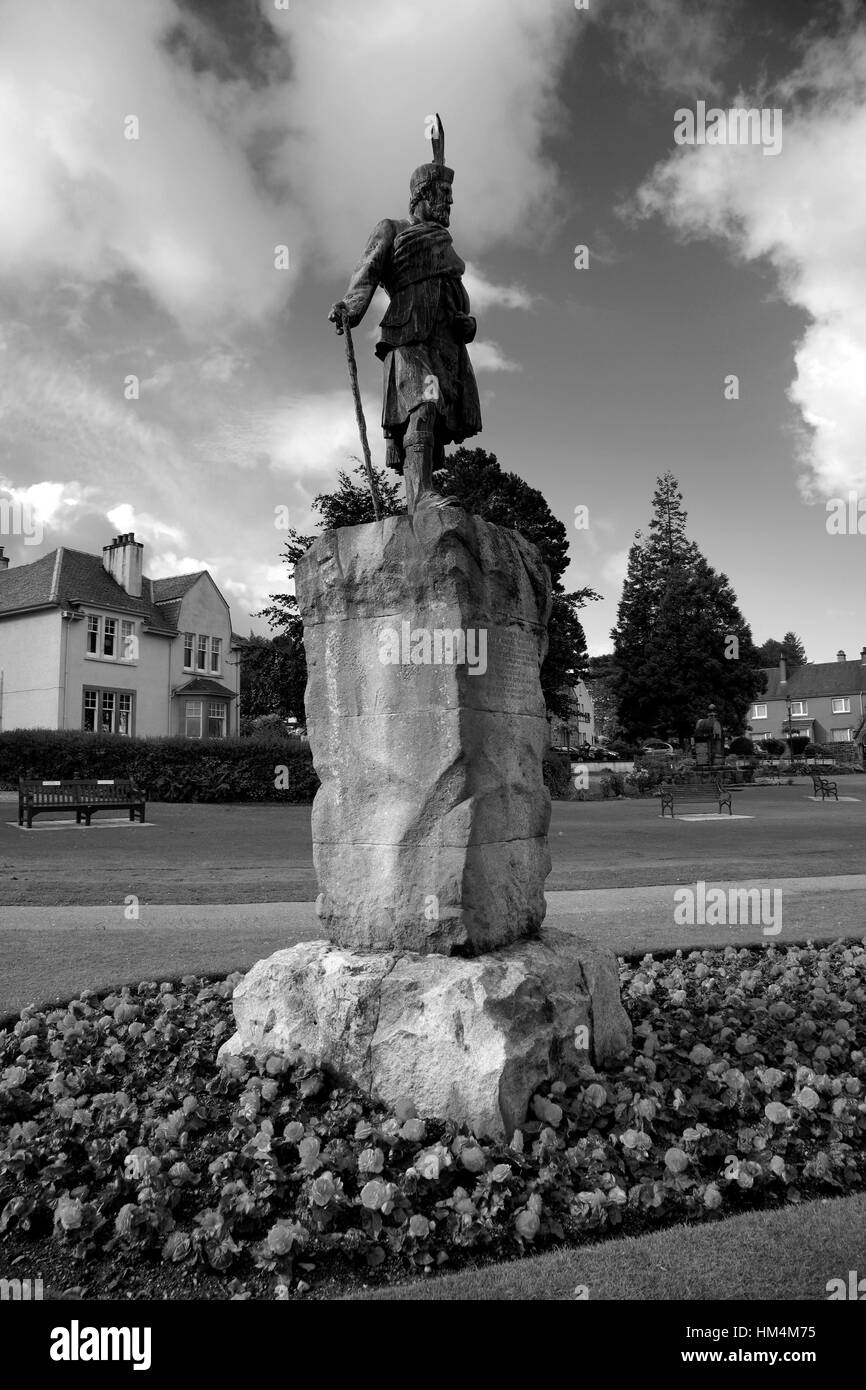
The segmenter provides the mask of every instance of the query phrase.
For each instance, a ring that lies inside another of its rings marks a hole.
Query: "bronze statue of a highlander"
[[[433,162],[422,165],[411,174],[409,218],[381,220],[374,229],[344,297],[332,307],[329,317],[342,334],[344,314],[351,328],[360,323],[379,284],[391,297],[375,352],[384,365],[383,432],[387,442],[386,464],[404,476],[408,511],[453,504],[433,488],[433,471],[443,465],[445,445],[479,433],[482,427],[477,385],[465,345],[475,339],[476,325],[462,281],[465,265],[454,249],[449,230],[454,171],[444,164],[444,130],[439,116],[432,135]]]

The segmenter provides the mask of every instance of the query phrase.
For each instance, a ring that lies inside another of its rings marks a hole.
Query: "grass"
[[[826,1284],[832,1278],[847,1280],[848,1270],[863,1270],[866,1251],[866,1193],[843,1198],[815,1201],[770,1212],[748,1212],[711,1225],[674,1227],[639,1238],[627,1237],[386,1288],[351,1296],[356,1300],[489,1301],[504,1300],[575,1301],[578,1285],[586,1288],[589,1300],[674,1301],[713,1300],[826,1300]]]

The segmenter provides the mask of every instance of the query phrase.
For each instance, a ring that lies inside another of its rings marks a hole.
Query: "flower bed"
[[[409,1101],[390,1113],[330,1081],[308,1061],[265,1056],[216,1063],[216,1051],[231,1029],[230,996],[238,975],[214,984],[188,976],[176,986],[151,982],[101,998],[87,991],[65,1008],[26,1011],[0,1037],[0,1268],[39,1272],[56,1292],[75,1286],[96,1297],[291,1297],[311,1291],[331,1295],[357,1284],[391,1280],[620,1232],[633,1233],[684,1219],[697,1220],[866,1187],[866,950],[861,943],[698,952],[622,966],[623,994],[635,1026],[635,1053],[615,1075],[586,1070],[577,1086],[554,1085],[534,1100],[530,1118],[509,1144],[480,1141],[454,1124],[417,1118]]]

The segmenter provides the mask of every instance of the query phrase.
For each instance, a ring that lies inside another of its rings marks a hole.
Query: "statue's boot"
[[[413,515],[416,511],[461,505],[456,498],[444,496],[435,489],[433,482],[433,466],[434,440],[432,436],[419,431],[405,446],[404,473],[408,515]]]

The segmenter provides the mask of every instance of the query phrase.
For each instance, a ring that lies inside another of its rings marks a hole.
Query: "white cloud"
[[[511,372],[521,371],[522,367],[517,363],[506,357],[499,345],[492,341],[478,340],[469,346],[469,351],[472,363],[476,371],[498,372],[496,371]]]
[[[463,281],[470,298],[473,313],[480,313],[490,308],[530,310],[537,300],[525,287],[517,284],[501,285],[491,281],[472,263],[466,261],[466,270]]]
[[[187,555],[182,555],[172,550],[154,551],[148,555],[144,568],[150,578],[162,578],[208,570],[215,579],[218,566],[213,560],[201,559]]]
[[[0,63],[0,204],[16,213],[0,221],[0,272],[34,288],[61,278],[73,287],[131,280],[196,337],[222,322],[260,321],[286,302],[300,273],[343,274],[360,253],[359,237],[384,215],[405,216],[410,172],[431,155],[424,120],[437,107],[446,127],[446,156],[456,169],[455,239],[472,253],[506,237],[529,240],[547,227],[546,215],[557,195],[556,169],[542,154],[542,139],[559,118],[556,78],[580,23],[559,0],[472,0],[439,0],[432,24],[421,7],[407,11],[405,0],[367,0],[363,6],[328,0],[287,15],[261,0],[262,16],[281,34],[284,50],[259,50],[269,80],[246,81],[236,63],[230,74],[187,61],[188,45],[166,43],[169,33],[191,32],[199,50],[222,51],[213,36],[214,17],[194,18],[173,0],[151,0],[143,6],[96,0],[72,7],[63,0],[43,0],[37,7],[0,0],[4,36]],[[289,246],[290,269],[275,269],[275,246]],[[66,309],[71,322],[83,324],[83,298]],[[138,139],[125,139],[125,121],[138,118]],[[370,100],[370,91],[387,83],[388,101]]]
[[[192,332],[223,316],[257,319],[285,299],[297,269],[281,272],[274,267],[274,246],[302,243],[303,220],[286,200],[267,195],[249,163],[246,147],[261,123],[260,98],[245,82],[220,83],[208,73],[195,73],[171,55],[162,40],[182,16],[172,0],[150,0],[144,5],[118,5],[115,0],[90,0],[73,8],[58,0],[23,7],[11,1],[3,5],[3,47],[0,59],[0,203],[16,213],[0,221],[0,271],[37,285],[47,274],[98,283],[128,274]],[[124,138],[124,122],[131,114],[140,120],[139,139]]]
[[[758,147],[710,146],[682,147],[657,167],[639,191],[636,204],[642,215],[661,214],[682,237],[717,237],[746,261],[768,260],[776,272],[783,297],[808,315],[810,321],[795,351],[796,377],[788,392],[804,421],[801,461],[808,471],[800,481],[805,497],[840,495],[848,488],[866,488],[866,463],[863,452],[866,424],[866,186],[862,172],[866,133],[866,24],[843,36],[816,42],[803,64],[780,85],[784,114],[784,143],[781,155],[767,160]],[[732,104],[750,105],[740,93]]]
[[[130,503],[121,503],[105,513],[110,523],[120,533],[133,532],[138,540],[147,543],[156,543],[165,539],[181,545],[186,538],[184,531],[177,527],[172,526],[145,512],[136,510]]]
[[[439,0],[434,9],[400,0],[372,0],[350,5],[344,0],[316,0],[298,19],[285,17],[286,41],[294,68],[287,90],[274,93],[273,109],[291,124],[281,151],[282,168],[309,201],[317,233],[316,256],[320,272],[340,274],[358,258],[358,225],[371,229],[383,216],[406,216],[409,173],[431,157],[425,119],[438,110],[444,124],[446,162],[455,169],[453,226],[456,244],[472,254],[507,236],[529,241],[547,227],[546,215],[557,190],[556,170],[542,153],[542,140],[561,115],[555,90],[560,68],[582,27],[578,14],[561,0]],[[261,0],[262,12],[274,17],[271,0]],[[373,92],[387,93],[387,99],[373,99]]]
[[[357,465],[351,455],[361,457],[361,446],[352,398],[347,388],[311,395],[288,401],[273,411],[258,425],[258,445],[274,472],[300,478],[313,474],[335,477],[337,469],[353,470]],[[381,414],[381,401],[366,397],[363,402],[373,463],[384,464],[384,445],[378,425]]]

